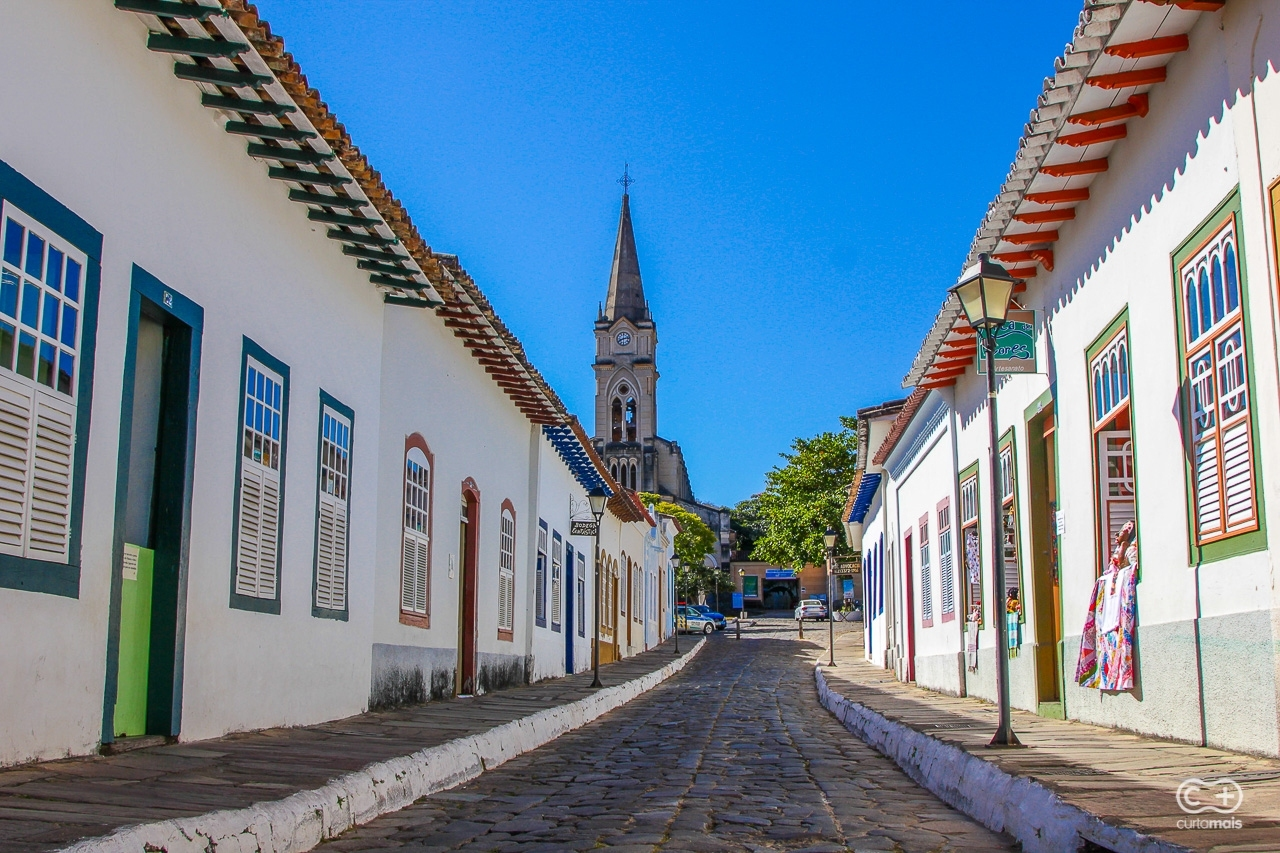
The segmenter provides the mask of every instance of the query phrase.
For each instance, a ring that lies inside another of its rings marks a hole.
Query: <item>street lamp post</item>
[[[824,533],[824,542],[826,553],[828,603],[829,643],[829,666],[834,666],[834,618],[833,614],[834,600],[833,571],[833,562],[838,534],[830,525]]]
[[[1006,321],[1013,288],[1017,281],[1000,264],[992,262],[986,253],[979,255],[977,263],[964,271],[958,284],[950,290],[960,301],[969,323],[984,340],[988,397],[989,455],[992,510],[992,541],[995,600],[999,612],[994,618],[997,634],[996,663],[996,681],[999,715],[999,724],[989,746],[1021,746],[1020,742],[1012,730],[1009,681],[1007,625],[1003,610],[1006,593],[1004,570],[1004,538],[1002,534],[1002,501],[999,465],[997,405],[995,366],[996,332]]]
[[[594,688],[603,687],[599,675],[600,653],[600,615],[601,593],[600,525],[608,496],[602,487],[596,486],[588,495],[590,509],[596,521],[595,536],[594,604],[595,622],[593,653],[593,681],[590,686]]]
[[[679,575],[681,561],[679,556],[673,556],[671,560],[673,568],[672,601],[674,651],[677,656],[679,655],[679,647],[678,643],[679,625],[678,601],[679,597],[678,591]]]

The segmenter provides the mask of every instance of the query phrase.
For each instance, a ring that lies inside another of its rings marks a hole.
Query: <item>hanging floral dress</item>
[[[1083,686],[1111,691],[1130,690],[1133,686],[1133,652],[1136,622],[1137,547],[1131,543],[1122,556],[1118,553],[1113,555],[1107,570],[1095,583],[1082,636],[1082,644],[1076,672],[1076,681]]]

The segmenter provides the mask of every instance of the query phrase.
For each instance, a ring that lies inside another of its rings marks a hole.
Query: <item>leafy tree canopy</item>
[[[730,522],[731,528],[736,534],[736,551],[743,555],[751,554],[757,541],[766,534],[768,527],[760,509],[760,493],[739,502],[733,509]]]
[[[685,592],[703,592],[714,588],[718,569],[713,569],[704,565],[705,557],[715,551],[718,544],[715,534],[700,517],[674,503],[666,501],[659,495],[643,492],[638,495],[644,504],[653,505],[658,513],[674,517],[682,529],[675,537],[674,549],[681,562],[680,573],[680,591]]]
[[[854,476],[857,451],[856,419],[841,416],[841,431],[825,432],[811,438],[797,438],[792,443],[790,453],[781,453],[786,464],[773,468],[766,476],[766,489],[744,503],[759,516],[764,532],[756,539],[752,554],[753,558],[778,565],[799,568],[806,564],[821,564],[825,558],[823,535],[828,526],[842,532],[841,512],[847,499],[847,490]],[[837,553],[845,553],[847,549],[842,536],[838,539]]]

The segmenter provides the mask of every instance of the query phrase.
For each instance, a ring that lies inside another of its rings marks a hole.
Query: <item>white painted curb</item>
[[[424,796],[461,784],[523,753],[528,752],[623,705],[680,671],[706,644],[701,639],[691,651],[655,671],[571,703],[532,714],[477,735],[461,738],[405,756],[380,762],[337,778],[320,788],[296,794],[282,800],[255,804],[247,808],[217,811],[194,817],[123,827],[109,835],[79,842],[65,850],[83,853],[234,853],[301,853],[349,829],[409,805]]]
[[[1085,838],[1117,853],[1190,853],[1187,848],[1129,829],[1111,825],[1092,814],[1062,800],[1054,791],[1029,778],[1011,775],[995,765],[957,747],[890,720],[863,705],[847,699],[828,687],[821,665],[814,668],[820,702],[853,734],[896,762],[909,777],[947,803],[994,831],[1007,833],[1021,843],[1024,853],[1058,853],[1081,850]]]

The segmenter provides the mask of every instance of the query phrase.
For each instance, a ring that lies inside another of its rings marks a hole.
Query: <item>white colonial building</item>
[[[1280,19],[1263,0],[1175,2],[1088,0],[1074,35],[1032,113],[1010,174],[981,224],[966,265],[986,252],[1026,282],[1014,295],[1035,341],[998,381],[999,465],[994,479],[988,461],[986,377],[974,371],[978,347],[954,297],[940,311],[906,379],[914,403],[901,411],[877,500],[891,511],[887,547],[900,591],[889,604],[903,624],[889,639],[888,666],[930,688],[993,698],[997,619],[1013,626],[1010,672],[1013,704],[1032,711],[1232,749],[1279,755],[1280,592],[1269,532],[1280,528],[1280,388],[1277,377],[1277,216],[1280,201]],[[1099,575],[1108,569],[1115,533],[1136,522],[1136,587],[1135,627],[1122,642],[1132,662],[1132,685],[1113,689],[1082,686],[1076,675],[1085,624]],[[992,600],[992,547],[1004,549],[1007,586],[1019,590],[1016,605]],[[1001,500],[1000,519],[991,519],[993,489]],[[874,548],[869,525],[862,536],[864,556]]]
[[[0,645],[0,765],[84,753],[128,737],[204,738],[252,728],[313,723],[381,706],[488,690],[588,668],[594,627],[593,540],[570,534],[570,514],[594,488],[612,494],[600,545],[615,574],[608,592],[629,621],[610,615],[611,655],[631,655],[668,636],[661,585],[669,560],[671,535],[611,478],[589,441],[455,257],[434,253],[276,37],[244,0],[177,2],[48,0],[7,5],[0,33],[0,222]]]

